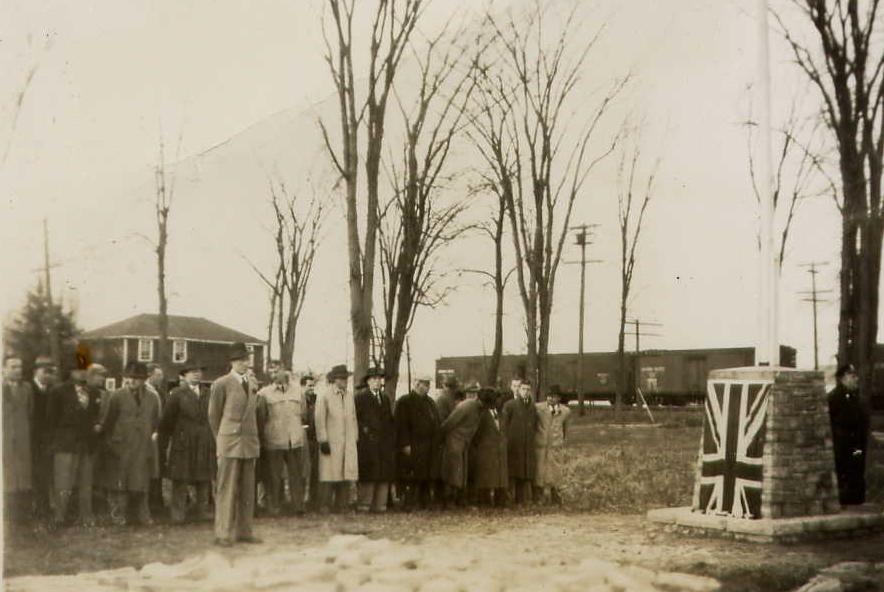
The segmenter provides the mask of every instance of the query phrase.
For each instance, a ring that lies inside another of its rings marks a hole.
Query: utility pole
[[[599,224],[581,224],[571,228],[577,231],[575,237],[575,244],[581,248],[581,259],[579,263],[581,267],[580,283],[578,351],[576,388],[578,396],[579,412],[581,416],[585,414],[585,398],[583,386],[583,365],[584,343],[585,309],[585,280],[587,263],[600,263],[601,260],[586,260],[586,248],[588,244],[593,244],[588,240],[587,230],[595,227]],[[574,264],[579,262],[566,262],[566,264]]]
[[[54,304],[52,297],[51,286],[51,267],[50,261],[48,221],[45,217],[43,221],[44,243],[44,275],[46,303],[46,322],[48,327],[50,356],[54,364],[58,367],[60,363],[60,346],[58,336],[58,329],[55,317]]]
[[[635,339],[634,372],[634,388],[638,394],[639,389],[640,368],[641,336],[643,335],[647,337],[659,337],[661,334],[655,333],[643,332],[643,327],[662,327],[662,324],[656,322],[642,321],[637,318],[633,319],[627,319],[626,323],[634,325],[634,330],[631,332],[624,332],[625,335],[634,335]]]
[[[812,307],[814,356],[814,370],[819,370],[818,341],[818,319],[817,304],[827,302],[829,300],[820,299],[818,295],[824,293],[831,293],[833,290],[818,290],[816,283],[816,276],[819,272],[817,267],[827,265],[829,262],[812,262],[800,266],[807,268],[811,276],[811,291],[800,292],[800,294],[806,295],[810,298],[802,298],[803,301],[812,303]]]

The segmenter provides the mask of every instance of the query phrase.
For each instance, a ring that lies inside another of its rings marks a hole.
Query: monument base
[[[665,508],[648,511],[647,517],[651,522],[674,526],[687,533],[703,533],[718,537],[762,543],[794,543],[817,540],[860,537],[884,531],[884,514],[879,506],[866,504],[835,514],[805,516],[786,518],[771,518],[749,519],[712,515],[694,511],[689,507]]]

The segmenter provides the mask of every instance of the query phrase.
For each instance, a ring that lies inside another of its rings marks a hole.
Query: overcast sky
[[[316,118],[334,116],[331,81],[322,59],[320,0],[155,2],[7,0],[0,5],[0,61],[3,111],[0,120],[0,193],[4,197],[1,308],[7,319],[35,284],[42,259],[41,219],[50,220],[55,292],[77,306],[81,325],[88,329],[156,308],[155,261],[148,238],[156,232],[150,204],[159,135],[166,137],[168,157],[179,156],[169,252],[170,313],[202,316],[262,338],[266,332],[267,294],[243,258],[269,267],[274,253],[268,235],[267,174],[277,174],[304,193],[312,189],[329,196],[331,210],[297,342],[296,365],[318,371],[350,359],[345,243],[340,200],[329,189],[328,163],[316,132]],[[756,211],[748,176],[745,121],[756,67],[757,38],[750,0],[602,0],[579,3],[587,35],[605,23],[602,39],[587,61],[583,88],[587,91],[606,87],[613,77],[631,71],[636,78],[605,129],[612,130],[627,112],[645,121],[646,155],[662,157],[657,188],[641,243],[630,315],[663,324],[641,346],[665,348],[750,346],[756,342],[757,294]],[[796,219],[781,286],[781,342],[798,347],[800,365],[812,364],[811,308],[797,292],[809,288],[809,276],[798,264],[814,260],[833,262],[819,276],[820,289],[836,287],[838,215],[829,198],[805,202]],[[615,176],[610,162],[591,177],[575,208],[574,221],[600,224],[590,257],[604,261],[589,268],[586,340],[588,351],[612,350],[616,345],[619,282]],[[431,372],[437,356],[491,352],[494,299],[478,277],[464,276],[444,307],[419,311],[410,342],[417,372]],[[579,267],[564,264],[559,271],[551,350],[576,352]],[[813,96],[801,83],[781,46],[774,39],[774,109],[779,119],[797,93]],[[490,245],[474,237],[446,255],[451,268],[491,266]],[[522,312],[513,283],[507,299],[506,352],[523,352]],[[836,308],[830,303],[820,309],[821,361],[831,364],[836,342]],[[456,8],[474,3],[437,0],[423,26],[429,32]],[[33,75],[18,112],[14,107],[31,71]],[[463,148],[452,162],[461,166],[472,158]],[[579,255],[573,245],[565,254],[570,262]]]

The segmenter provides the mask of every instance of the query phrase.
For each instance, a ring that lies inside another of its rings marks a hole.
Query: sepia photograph
[[[0,0],[0,338],[2,390],[2,589],[12,592],[212,591],[421,592],[884,592],[884,336],[879,326],[884,213],[884,4],[879,0],[433,0]]]

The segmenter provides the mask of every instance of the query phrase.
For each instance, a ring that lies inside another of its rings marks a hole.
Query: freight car
[[[679,350],[650,350],[626,353],[626,384],[627,402],[631,402],[638,385],[649,404],[683,405],[702,401],[705,396],[707,376],[710,370],[754,365],[754,347],[742,348],[693,349]],[[578,378],[578,354],[550,354],[547,384],[557,386],[566,400],[576,399],[578,390],[582,390],[588,400],[613,401],[617,390],[618,362],[616,352],[603,353],[584,353],[582,361],[582,369]],[[436,362],[437,388],[446,377],[453,376],[463,383],[475,381],[487,384],[489,356],[440,357]],[[526,355],[504,355],[501,360],[498,372],[497,386],[504,389],[511,378],[526,376]],[[796,353],[794,348],[781,345],[781,366],[795,367]]]

